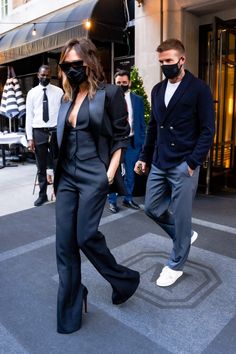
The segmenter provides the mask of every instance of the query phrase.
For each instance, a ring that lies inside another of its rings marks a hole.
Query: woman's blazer
[[[119,149],[126,149],[129,142],[129,135],[130,129],[128,119],[127,107],[123,92],[118,86],[109,84],[101,84],[92,100],[89,100],[89,126],[94,137],[97,148],[98,155],[108,169],[110,158],[114,152]],[[62,101],[58,116],[57,129],[58,157],[54,180],[54,189],[56,194],[59,179],[61,174],[61,165],[60,156],[63,149],[63,137],[66,118],[74,101]],[[112,192],[115,191],[122,195],[126,193],[123,181],[123,179],[120,173],[120,169],[118,169],[113,183],[110,188]]]

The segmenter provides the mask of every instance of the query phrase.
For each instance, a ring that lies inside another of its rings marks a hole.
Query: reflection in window
[[[8,7],[9,9],[8,4],[8,0],[1,0],[1,18],[2,18],[8,15]]]

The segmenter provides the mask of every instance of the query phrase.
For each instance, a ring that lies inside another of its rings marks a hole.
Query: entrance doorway
[[[219,18],[215,18],[215,23],[212,25],[200,27],[199,70],[200,77],[206,81],[211,87],[214,99],[215,107],[216,131],[213,148],[209,157],[209,163],[206,181],[210,184],[205,188],[217,189],[222,187],[226,189],[232,187],[236,188],[235,179],[236,181],[236,154],[235,150],[236,144],[236,55],[236,21],[223,21]]]

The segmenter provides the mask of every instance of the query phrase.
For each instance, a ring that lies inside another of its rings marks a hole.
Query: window
[[[8,0],[1,0],[1,18],[2,18],[8,15],[8,11],[9,7]]]

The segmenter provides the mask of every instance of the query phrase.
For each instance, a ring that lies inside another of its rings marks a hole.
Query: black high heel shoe
[[[83,293],[83,297],[84,311],[86,314],[88,311],[87,302],[87,298],[88,292],[87,288],[84,286]]]
[[[67,310],[64,306],[63,309],[63,318],[60,314],[58,310],[58,325],[57,329],[58,333],[62,333],[67,334],[72,333],[79,330],[80,329],[82,324],[82,321],[83,307],[86,314],[88,312],[87,301],[88,289],[82,284],[80,284],[79,290],[77,295],[73,302],[68,304]]]

